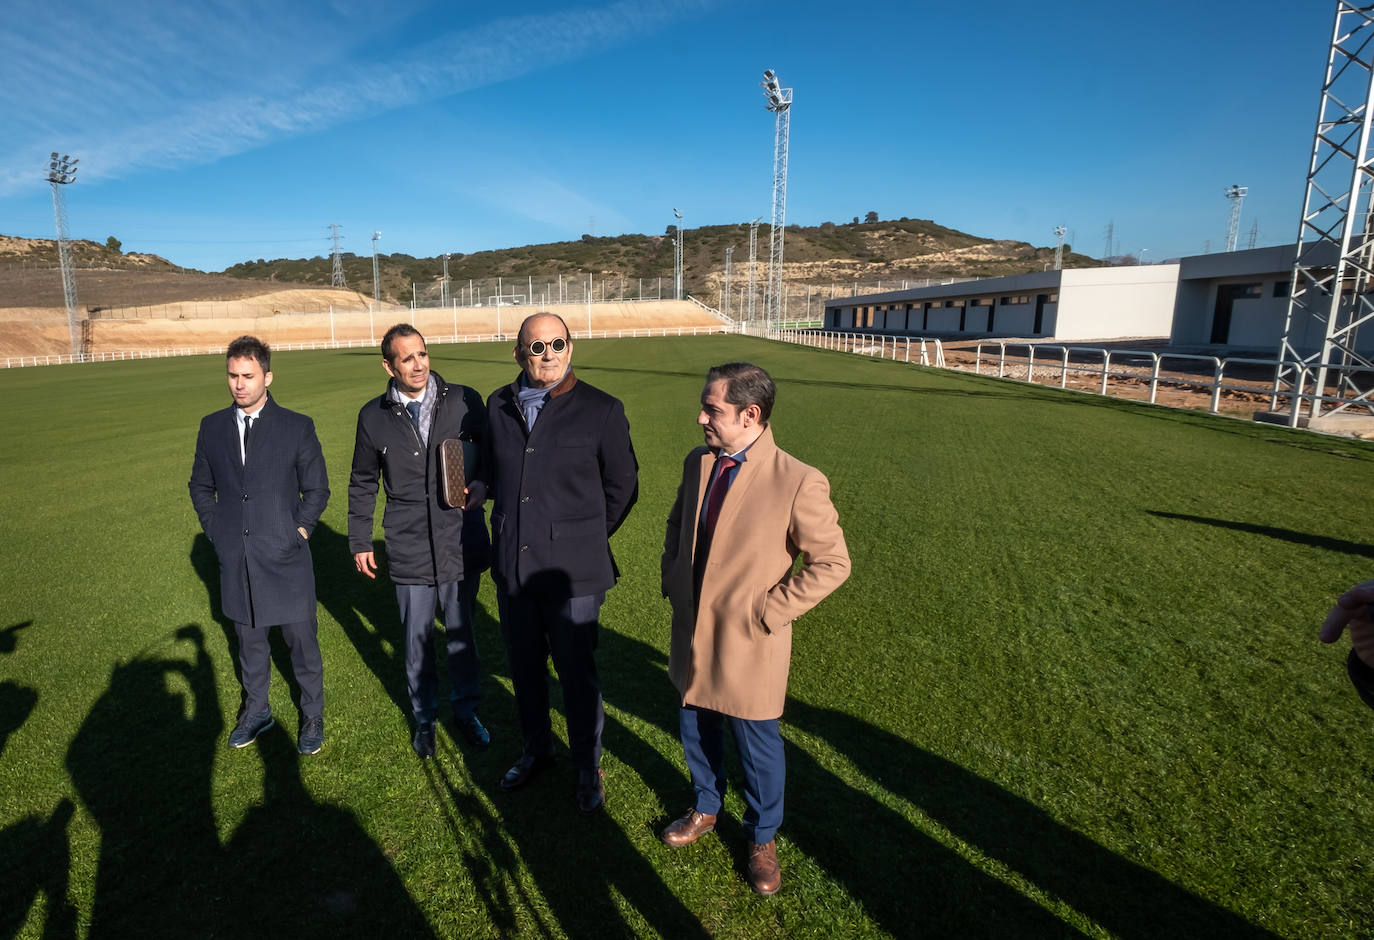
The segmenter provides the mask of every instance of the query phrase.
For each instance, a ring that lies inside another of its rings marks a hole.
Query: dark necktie
[[[243,446],[243,458],[245,465],[250,451],[250,438],[254,417],[250,416],[244,416]]]
[[[413,401],[408,401],[405,406],[410,416],[412,423],[417,431],[420,429],[420,414],[421,406],[419,402]]]
[[[717,459],[718,472],[714,483],[708,496],[704,525],[704,531],[708,538],[712,535],[725,497],[730,485],[729,471],[738,465],[739,461],[729,455],[723,455]]]

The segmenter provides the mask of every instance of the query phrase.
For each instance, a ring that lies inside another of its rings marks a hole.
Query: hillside
[[[1054,249],[1016,241],[988,239],[953,230],[927,220],[903,219],[889,221],[826,223],[814,227],[788,226],[784,246],[786,280],[820,285],[832,282],[999,276],[1040,270],[1053,259]],[[629,279],[673,277],[672,227],[662,235],[583,236],[580,240],[451,255],[447,266],[452,283],[501,277],[577,275]],[[726,248],[734,244],[734,281],[747,276],[749,225],[744,223],[684,230],[684,278],[687,291],[714,298],[723,275]],[[443,259],[379,253],[377,257],[382,298],[394,301],[408,300],[412,283],[428,285],[442,278]],[[330,257],[245,261],[222,272],[235,278],[276,280],[307,284],[330,284],[332,269]],[[372,291],[372,257],[343,252],[342,261],[347,285],[367,295]],[[1102,263],[1065,248],[1064,267],[1094,267]],[[759,225],[756,255],[761,266],[768,264],[769,228]]]
[[[787,227],[785,239],[785,280],[792,285],[820,287],[849,284],[999,276],[1041,270],[1053,260],[1054,248],[978,237],[925,220],[903,219]],[[216,274],[183,269],[154,254],[123,253],[113,236],[105,245],[84,239],[71,242],[80,305],[98,314],[101,309],[193,301],[232,300],[291,289],[329,289],[333,269],[330,257],[244,261]],[[450,255],[448,269],[454,289],[472,279],[586,277],[672,281],[673,272],[672,227],[662,235],[583,236],[580,240]],[[0,236],[0,308],[59,307],[63,304],[55,241]],[[683,233],[686,290],[714,304],[723,280],[726,248],[734,244],[733,284],[736,291],[748,278],[749,225],[741,224],[688,229]],[[430,288],[442,278],[442,257],[420,258],[399,253],[378,255],[382,301],[410,305],[413,284]],[[348,295],[359,301],[372,294],[372,258],[344,252],[342,259]],[[769,254],[769,228],[762,223],[757,233],[758,279],[761,289]],[[1064,267],[1092,267],[1102,263],[1065,248]],[[314,299],[321,307],[344,300]]]

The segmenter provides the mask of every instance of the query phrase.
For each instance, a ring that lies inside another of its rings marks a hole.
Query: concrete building
[[[1181,260],[1173,327],[1170,332],[1171,345],[1203,348],[1222,355],[1253,355],[1264,358],[1277,356],[1283,333],[1296,246],[1289,245],[1189,257]],[[1318,352],[1324,338],[1322,323],[1304,313],[1296,320],[1292,343],[1303,354]],[[1374,354],[1374,335],[1366,330],[1357,346],[1365,355]],[[1307,260],[1321,260],[1334,267],[1336,253],[1334,245],[1325,245],[1326,251]]]
[[[825,329],[937,336],[949,338],[1010,337],[1062,342],[1169,336],[1173,323],[1180,264],[1072,269],[984,279],[829,300],[825,306]]]

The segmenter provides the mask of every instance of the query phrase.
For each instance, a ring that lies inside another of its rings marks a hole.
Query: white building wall
[[[1179,264],[1169,264],[1063,270],[1052,335],[1058,341],[1072,341],[1115,338],[1168,336],[1171,330],[1178,282]],[[1046,333],[1050,334],[1048,304],[1046,310]]]

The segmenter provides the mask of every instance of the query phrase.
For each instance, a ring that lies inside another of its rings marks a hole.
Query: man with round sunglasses
[[[597,811],[605,801],[603,775],[599,768],[604,714],[595,660],[601,604],[619,575],[608,542],[637,500],[637,465],[623,405],[618,399],[578,379],[572,368],[573,344],[565,321],[552,313],[537,313],[524,320],[513,354],[522,371],[514,382],[495,391],[487,401],[490,426],[487,468],[492,507],[493,575],[523,740],[523,752],[498,785],[507,792],[524,786],[554,763],[554,744],[549,712],[547,662],[551,657],[563,692],[570,754],[577,773],[576,806],[586,815]]]

